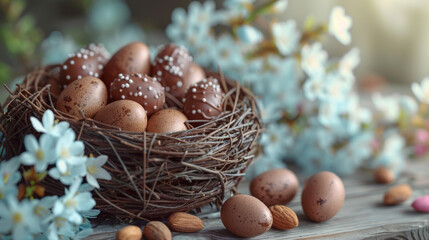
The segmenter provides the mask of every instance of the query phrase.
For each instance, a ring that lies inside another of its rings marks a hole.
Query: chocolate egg
[[[100,110],[107,104],[107,89],[103,82],[100,79],[92,77],[84,77],[73,82],[65,89],[61,93],[55,105],[55,107],[59,110],[69,114],[75,116],[79,119],[83,118],[80,110],[84,113],[86,118],[91,118]]]
[[[145,74],[150,74],[150,58],[149,51],[148,47],[144,44],[140,42],[133,42],[126,45],[117,51],[111,58],[105,66],[103,74],[102,79],[109,88],[112,81],[113,82],[115,78],[117,78],[119,73],[126,74],[132,74],[136,73]]]
[[[206,78],[205,71],[198,65],[194,63],[192,63],[192,64],[189,69],[189,70],[185,75],[182,89],[185,90],[184,92],[180,94],[179,98],[183,98],[190,87],[196,83]]]
[[[183,47],[172,44],[168,44],[161,49],[158,53],[153,63],[152,75],[160,79],[161,82],[166,89],[166,91],[170,93],[176,97],[181,97],[186,91],[186,87],[189,87],[190,85],[184,83],[186,74],[187,75],[192,63],[192,58],[187,50]]]
[[[295,174],[291,171],[287,169],[274,169],[265,172],[253,179],[250,185],[250,191],[252,195],[260,200],[268,206],[277,205],[282,205],[287,203],[291,201],[295,196],[297,192],[299,187],[299,183],[297,178]]]
[[[165,101],[165,97],[164,88],[156,79],[146,75],[140,74],[134,74],[130,75],[126,74],[119,74],[117,78],[111,83],[110,90],[110,98],[113,100],[122,100],[127,99],[132,100],[137,102],[143,106],[147,112],[148,116],[149,116],[158,111],[161,110]]]
[[[147,124],[147,117],[145,109],[138,103],[134,101],[128,100],[119,100],[109,104],[102,109],[95,115],[94,120],[107,124],[118,127],[122,130],[127,131],[141,132],[145,131]]]
[[[64,88],[68,86],[72,82],[77,79],[80,79],[87,76],[92,76],[97,78],[102,75],[103,66],[106,61],[93,51],[83,48],[76,53],[70,54],[68,59],[61,65],[60,70],[60,81]]]
[[[147,131],[154,133],[163,133],[183,131],[187,130],[185,123],[188,120],[185,115],[181,112],[175,109],[170,108],[168,109],[160,110],[151,116],[148,122]]]
[[[94,54],[97,58],[99,62],[103,64],[103,66],[106,64],[110,57],[110,53],[106,50],[103,44],[95,43],[91,43],[84,48],[87,49],[90,51],[94,52]]]
[[[343,204],[345,196],[345,191],[343,183],[339,177],[333,173],[325,171],[326,172],[320,172],[314,175],[308,179],[303,189],[301,201],[302,207],[306,216],[310,219],[316,222],[322,222],[327,220],[331,218],[337,214],[340,210]]]
[[[234,196],[230,198],[222,205],[221,212],[221,218],[222,222],[226,229],[235,235],[242,237],[252,237],[260,235],[264,233],[270,229],[273,221],[272,215],[270,211],[266,205],[256,198],[252,196],[243,194],[239,194]]]
[[[222,111],[222,103],[224,96],[224,94],[221,88],[217,79],[212,77],[209,77],[191,86],[185,96],[183,109],[185,114],[189,120],[196,120],[211,119],[219,115]]]

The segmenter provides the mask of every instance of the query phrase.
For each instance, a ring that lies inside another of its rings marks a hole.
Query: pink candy
[[[412,207],[416,210],[420,212],[429,212],[429,195],[425,196],[423,196],[418,198],[412,203]]]

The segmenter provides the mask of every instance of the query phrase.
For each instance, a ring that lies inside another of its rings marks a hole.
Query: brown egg
[[[274,169],[265,172],[253,179],[250,185],[250,191],[252,195],[260,200],[268,206],[277,205],[282,205],[287,203],[291,201],[295,196],[297,192],[299,187],[299,183],[297,178],[295,174],[291,171],[287,169]]]
[[[150,116],[154,113],[162,109],[165,99],[164,87],[154,78],[141,74],[134,74],[130,75],[126,74],[119,74],[118,78],[117,78],[111,83],[110,90],[110,98],[113,100],[120,100],[127,99],[132,100],[137,102],[143,106],[147,112],[147,115]]]
[[[169,108],[170,109],[165,109],[157,112],[150,117],[147,128],[147,132],[158,133],[163,133],[183,131],[187,130],[185,123],[188,120],[185,115],[181,112],[175,109]]]
[[[173,44],[169,44],[160,49],[153,63],[152,75],[160,79],[161,82],[166,89],[167,92],[171,93],[174,97],[179,97],[183,96],[186,91],[186,85],[188,88],[191,84],[185,84],[185,76],[187,75],[192,63],[192,58],[189,53],[185,48],[181,46],[177,46]]]
[[[103,82],[100,79],[92,77],[84,77],[73,82],[65,89],[61,93],[55,105],[57,109],[64,112],[77,117],[79,119],[83,119],[82,115],[79,110],[80,110],[84,113],[86,118],[91,118],[100,110],[107,104],[107,89]]]
[[[183,86],[183,93],[179,93],[182,95],[178,96],[179,98],[183,98],[188,90],[191,86],[197,83],[203,79],[206,78],[205,71],[198,65],[194,63],[192,63],[191,67],[190,67],[188,72],[185,74]]]
[[[58,79],[51,78],[51,80],[50,78],[47,84],[50,84],[50,88],[49,89],[51,96],[55,97],[56,98],[60,95],[61,91],[61,86],[58,80]]]
[[[223,203],[221,210],[221,218],[222,222],[226,229],[235,235],[241,237],[252,237],[260,235],[264,233],[270,229],[273,221],[272,215],[270,211],[266,205],[256,198],[252,196],[243,194],[239,194],[232,197]]]
[[[189,120],[196,120],[211,119],[217,116],[222,113],[222,103],[224,96],[217,79],[212,77],[209,77],[191,86],[185,96],[183,109],[185,114]]]
[[[150,58],[149,51],[148,47],[144,44],[140,42],[133,42],[126,45],[116,52],[111,58],[105,66],[102,78],[108,88],[110,88],[110,84],[117,78],[120,73],[124,74],[132,74],[136,73],[145,74],[150,74]]]
[[[128,100],[119,100],[109,104],[102,109],[95,115],[94,120],[107,124],[118,127],[122,130],[127,131],[144,132],[147,126],[147,117],[145,109],[138,103],[134,101]]]
[[[107,60],[108,54],[102,45],[89,44],[88,48],[84,48],[80,49],[77,53],[70,54],[69,58],[61,65],[60,70],[60,81],[64,88],[76,79],[80,79],[87,76],[92,76],[98,78],[102,75],[102,71],[105,64]]]
[[[308,179],[303,189],[302,194],[301,202],[305,215],[310,219],[316,222],[322,222],[327,220],[335,216],[340,210],[343,204],[345,196],[345,191],[343,183],[339,177],[333,173],[325,171],[326,172],[320,172],[314,175]]]

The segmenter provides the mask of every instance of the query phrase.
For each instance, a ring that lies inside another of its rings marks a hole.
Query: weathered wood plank
[[[299,194],[288,206],[295,210],[300,221],[299,227],[288,231],[281,231],[273,229],[262,235],[253,239],[374,239],[429,239],[429,214],[419,213],[413,210],[410,205],[413,199],[424,194],[429,194],[429,161],[411,161],[398,183],[409,183],[413,188],[413,197],[403,204],[389,207],[382,204],[383,194],[391,185],[380,185],[373,182],[369,172],[361,172],[353,176],[343,179],[346,189],[346,199],[342,209],[333,219],[323,223],[315,223],[308,220],[303,213],[300,203]],[[187,234],[183,233],[174,233],[174,239],[182,240],[195,239],[228,239],[235,238],[222,225],[218,212],[213,209],[205,209],[206,213],[200,215],[206,226],[204,230],[198,233]],[[101,225],[96,227],[93,235],[87,238],[91,240],[106,239],[114,239],[115,233],[120,226]],[[239,189],[243,193],[248,193],[248,183],[243,182]],[[303,182],[301,178],[301,186]]]

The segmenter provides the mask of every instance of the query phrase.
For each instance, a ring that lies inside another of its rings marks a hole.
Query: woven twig
[[[225,195],[235,190],[245,171],[257,153],[256,141],[261,129],[259,114],[252,93],[235,82],[225,79],[219,74],[207,73],[218,77],[225,92],[224,111],[220,116],[195,128],[188,124],[190,130],[175,133],[163,134],[125,132],[112,126],[108,126],[90,119],[79,120],[56,110],[54,106],[55,98],[51,95],[49,81],[58,81],[58,64],[38,69],[27,75],[25,81],[12,93],[9,89],[10,95],[5,105],[7,111],[0,116],[0,129],[3,133],[2,143],[7,159],[24,151],[23,139],[26,134],[36,134],[29,121],[30,115],[40,119],[46,109],[50,109],[54,112],[55,118],[61,121],[68,121],[80,140],[84,142],[87,154],[92,153],[96,155],[105,154],[110,158],[104,168],[112,175],[112,181],[100,181],[101,188],[95,191],[94,197],[97,202],[97,206],[101,211],[121,218],[158,219],[178,211],[186,211],[213,203],[219,206]],[[44,181],[48,194],[62,194],[65,188],[56,180],[47,177]],[[181,107],[181,102],[168,95],[168,107]]]

